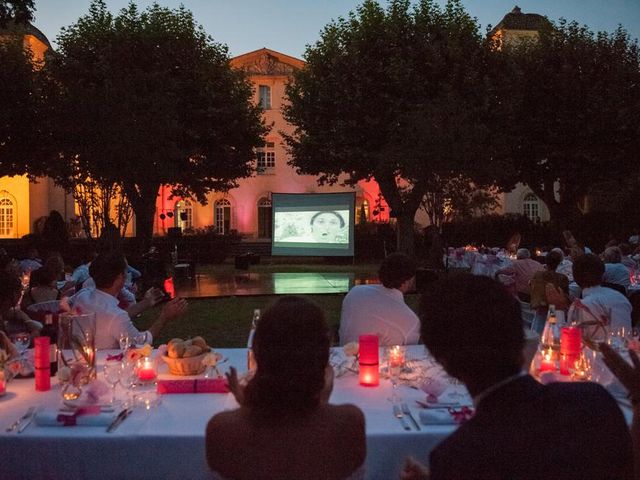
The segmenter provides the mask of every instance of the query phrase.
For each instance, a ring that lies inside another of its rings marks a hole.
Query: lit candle
[[[379,385],[379,369],[378,365],[362,365],[362,363],[359,367],[359,380],[361,385],[366,386],[375,386]]]
[[[395,367],[402,365],[404,362],[404,353],[401,346],[393,346],[389,351],[389,362],[390,366]]]
[[[150,358],[146,358],[142,361],[138,371],[138,376],[139,380],[144,382],[147,381],[152,381],[156,379],[156,371],[154,367],[153,363]]]
[[[553,352],[550,350],[546,350],[543,354],[540,366],[540,373],[547,371],[555,371],[556,367],[553,358]]]
[[[4,395],[6,392],[6,384],[3,370],[0,370],[0,395]]]
[[[359,338],[359,380],[361,385],[370,386],[375,386],[379,385],[379,340],[377,335],[361,335]]]

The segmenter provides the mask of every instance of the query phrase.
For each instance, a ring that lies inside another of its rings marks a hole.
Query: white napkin
[[[420,410],[419,415],[420,423],[424,425],[452,425],[456,424],[454,418],[447,409],[433,408],[428,409]]]
[[[95,415],[81,415],[76,418],[76,426],[109,426],[117,416],[118,412],[106,412]],[[73,412],[62,412],[57,409],[44,409],[38,412],[37,412],[34,418],[35,422],[38,426],[64,426],[63,422],[58,422],[57,418],[59,414],[71,415]]]

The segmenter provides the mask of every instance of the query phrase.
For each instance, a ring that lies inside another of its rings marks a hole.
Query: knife
[[[108,425],[107,432],[109,433],[113,432],[132,412],[132,408],[126,408],[121,411],[109,426]]]
[[[30,424],[33,420],[35,416],[35,412],[33,412],[29,417],[22,422],[20,424],[18,428],[17,429],[17,433],[22,433]]]
[[[8,427],[6,428],[6,432],[9,432],[17,430],[23,422],[30,418],[34,413],[36,409],[34,406],[30,407],[29,408],[25,414],[21,416],[21,417]]]

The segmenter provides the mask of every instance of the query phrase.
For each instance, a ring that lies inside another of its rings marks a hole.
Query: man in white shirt
[[[575,319],[580,321],[595,320],[601,321],[609,329],[614,331],[623,327],[630,331],[631,327],[631,304],[625,296],[613,289],[601,285],[605,268],[603,263],[596,255],[586,254],[574,260],[573,271],[575,280],[582,289],[582,300],[576,300],[569,310],[568,317],[569,321]]]
[[[630,285],[630,274],[629,270],[625,265],[621,263],[622,259],[622,253],[620,249],[614,246],[615,247],[608,247],[604,252],[603,257],[605,264],[605,270],[603,278],[603,282],[622,286],[626,290]]]
[[[129,314],[118,306],[117,296],[124,285],[126,274],[126,261],[123,255],[117,252],[110,252],[99,255],[90,265],[90,274],[96,285],[95,289],[84,288],[70,299],[70,304],[73,308],[83,312],[95,312],[97,325],[96,332],[96,348],[101,349],[112,349],[119,348],[119,338],[121,334],[127,334],[133,338],[143,332],[145,336],[144,342],[150,344],[166,323],[180,316],[186,311],[187,305],[186,300],[177,298],[167,303],[163,308],[159,316],[145,332],[138,331],[131,321]]]
[[[359,285],[352,288],[345,297],[343,301],[340,324],[340,343],[343,345],[352,341],[357,341],[360,335],[367,334],[378,334],[381,346],[418,344],[420,337],[420,325],[418,317],[405,303],[403,295],[414,287],[416,268],[415,262],[405,255],[400,253],[395,253],[388,256],[381,265],[379,271],[379,278],[383,285]]]

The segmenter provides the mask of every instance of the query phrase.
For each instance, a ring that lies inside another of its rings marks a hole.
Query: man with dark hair
[[[132,323],[128,313],[118,306],[117,296],[123,287],[125,281],[127,264],[123,254],[115,251],[101,254],[92,262],[89,268],[89,272],[96,284],[96,288],[84,288],[70,299],[71,306],[82,311],[95,312],[97,324],[96,341],[96,347],[100,349],[107,349],[118,348],[119,335],[126,334],[133,338],[141,333]],[[185,300],[176,298],[165,305],[158,317],[144,334],[144,342],[150,344],[167,322],[180,316],[186,311],[187,304]]]
[[[591,254],[585,254],[574,261],[573,269],[574,279],[582,290],[582,298],[574,303],[569,310],[568,320],[586,321],[593,320],[600,321],[611,330],[617,330],[623,327],[630,331],[631,327],[631,314],[632,308],[628,299],[620,292],[602,285],[605,266],[598,256]]]
[[[430,454],[431,479],[622,479],[633,478],[631,441],[624,417],[615,401],[603,387],[594,383],[554,383],[544,386],[522,371],[524,337],[518,302],[496,282],[486,277],[459,275],[437,283],[424,294],[421,303],[422,337],[428,350],[450,375],[462,381],[471,395],[476,409],[475,416],[436,447]],[[424,470],[413,460],[406,465],[403,479],[424,478]]]
[[[361,334],[378,334],[380,341],[380,345],[402,345],[417,344],[419,340],[419,321],[417,315],[405,304],[403,295],[414,288],[416,265],[412,259],[402,253],[393,253],[384,260],[379,269],[379,278],[383,285],[359,285],[352,288],[343,300],[340,324],[340,344],[345,344],[352,341],[357,341]]]

